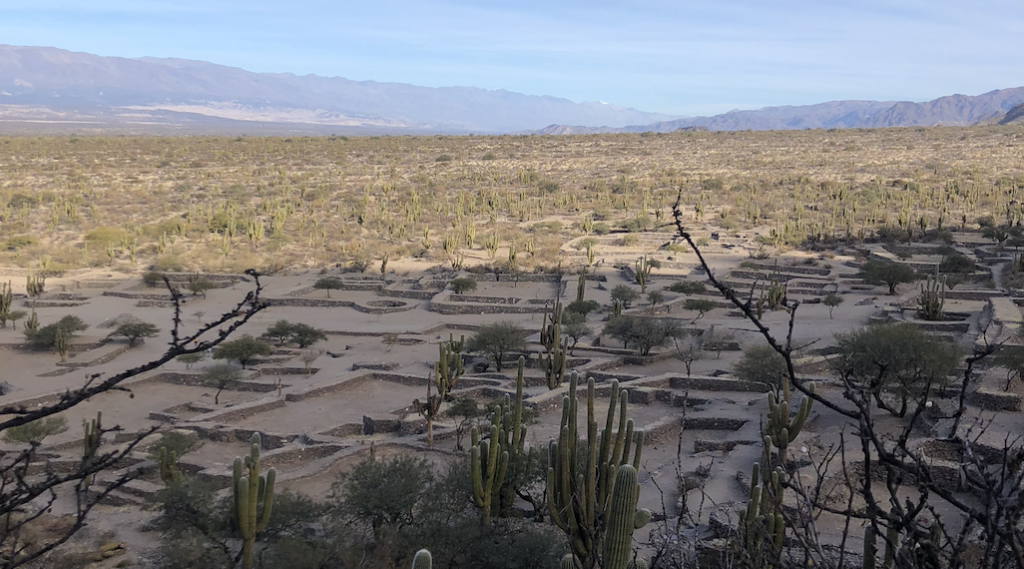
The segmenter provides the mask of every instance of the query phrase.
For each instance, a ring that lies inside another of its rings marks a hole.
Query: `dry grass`
[[[797,244],[809,238],[864,237],[881,227],[957,226],[983,215],[1021,219],[1024,199],[1024,127],[1005,127],[572,136],[297,138],[17,137],[0,139],[0,244],[0,264],[56,271],[85,266],[108,266],[129,271],[153,265],[163,269],[216,270],[307,268],[364,260],[374,269],[382,258],[419,257],[445,263],[444,240],[452,236],[455,251],[482,250],[487,237],[496,232],[502,248],[498,261],[514,241],[521,267],[557,263],[559,245],[582,234],[586,217],[614,227],[626,221],[643,228],[669,222],[670,208],[680,188],[694,217],[727,230],[753,228],[771,245]]]

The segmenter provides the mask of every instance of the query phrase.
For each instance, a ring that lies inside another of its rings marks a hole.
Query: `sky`
[[[49,46],[107,56],[138,57],[147,56],[195,59],[262,72],[288,72],[431,86],[467,86],[564,97],[577,102],[598,101],[679,116],[700,116],[768,106],[809,104],[842,99],[923,101],[955,93],[975,95],[1001,88],[1024,86],[1024,0],[901,0],[881,1],[803,0],[638,0],[633,2],[533,0],[201,0],[0,0],[0,43],[25,46]]]

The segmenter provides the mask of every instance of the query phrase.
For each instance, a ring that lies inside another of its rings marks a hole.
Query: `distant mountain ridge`
[[[413,85],[285,73],[256,73],[212,63],[173,58],[135,58],[105,57],[53,48],[0,45],[0,131],[13,132],[117,131],[134,133],[285,134],[351,134],[514,133],[573,134],[692,130],[755,130],[992,124],[1019,122],[1022,111],[1013,109],[1024,102],[1024,87],[999,90],[976,96],[952,95],[925,102],[836,101],[812,105],[771,107],[755,110],[737,110],[716,116],[681,118],[598,102],[576,103],[567,99],[469,87],[428,88]]]
[[[603,103],[575,103],[563,98],[527,95],[501,90],[492,91],[469,87],[428,88],[404,84],[349,80],[341,77],[298,76],[288,73],[257,73],[210,63],[180,59],[105,57],[45,47],[0,46],[0,120],[24,119],[28,110],[60,109],[74,120],[96,118],[101,121],[134,118],[144,121],[152,112],[167,119],[167,112],[188,115],[193,122],[204,116],[222,120],[319,125],[326,127],[366,127],[444,132],[509,132],[540,128],[555,121],[574,124],[621,126],[674,119],[670,114],[650,113]],[[109,109],[125,109],[124,115],[110,114]]]
[[[710,117],[697,117],[617,128],[555,125],[539,130],[537,134],[584,134],[622,132],[670,132],[691,127],[705,127],[711,131],[730,130],[792,130],[812,128],[871,128],[929,126],[967,126],[986,121],[996,121],[1016,106],[1024,102],[1024,87],[992,91],[978,96],[952,95],[921,103],[905,102],[839,101],[803,106],[768,107],[756,110],[734,111]]]

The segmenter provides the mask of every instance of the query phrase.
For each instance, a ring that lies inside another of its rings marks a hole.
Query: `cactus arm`
[[[639,487],[637,483],[636,470],[629,465],[625,465],[618,468],[609,508],[604,544],[603,569],[626,569],[632,552],[632,538],[637,500]]]
[[[276,477],[276,470],[272,468],[268,470],[265,480],[265,489],[263,495],[263,507],[258,525],[256,527],[257,532],[264,530],[268,524],[272,511],[274,500],[274,489]]]
[[[426,549],[420,549],[414,556],[412,564],[412,569],[432,569],[432,557],[430,552]]]

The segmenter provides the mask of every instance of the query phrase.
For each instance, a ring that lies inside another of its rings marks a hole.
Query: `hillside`
[[[154,114],[171,113],[182,121],[202,121],[204,117],[224,120],[325,126],[340,132],[346,127],[442,132],[509,132],[540,128],[551,123],[622,126],[672,119],[669,115],[645,112],[604,103],[576,103],[566,99],[468,87],[427,88],[413,85],[285,73],[256,73],[206,62],[177,59],[104,57],[45,47],[19,47],[0,45],[0,103],[5,121],[45,120],[30,116],[44,108],[62,114],[54,119],[117,124],[151,122]]]

